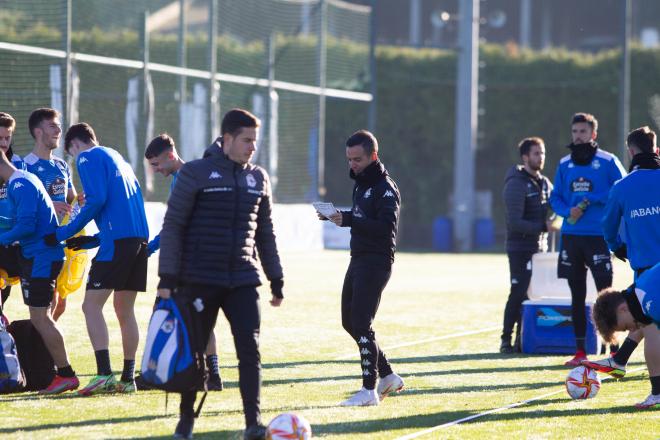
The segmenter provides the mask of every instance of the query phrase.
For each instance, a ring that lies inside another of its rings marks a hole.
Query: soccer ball
[[[267,428],[266,439],[269,440],[307,440],[312,438],[312,432],[310,424],[305,418],[300,415],[289,413],[285,413],[277,416],[271,421]]]
[[[595,397],[600,389],[601,383],[596,370],[591,369],[584,366],[578,366],[571,371],[568,375],[565,382],[566,388],[569,395],[572,399],[587,399]]]

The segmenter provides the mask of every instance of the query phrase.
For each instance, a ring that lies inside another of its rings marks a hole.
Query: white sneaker
[[[395,373],[391,373],[391,374],[380,379],[378,384],[377,389],[378,394],[381,401],[387,397],[391,393],[397,393],[404,388],[404,381],[400,376]]]
[[[368,390],[364,387],[350,398],[340,403],[340,405],[345,407],[350,406],[375,406],[379,405],[379,401],[378,396],[375,390]]]
[[[655,394],[650,394],[644,401],[635,405],[636,409],[660,409],[660,394],[654,395]]]

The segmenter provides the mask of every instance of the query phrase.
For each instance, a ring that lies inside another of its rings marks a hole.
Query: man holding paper
[[[320,219],[329,219],[339,227],[351,227],[351,260],[345,277],[342,294],[342,326],[358,344],[362,368],[363,388],[341,404],[341,406],[375,406],[390,393],[400,391],[405,386],[402,378],[394,373],[385,355],[378,345],[372,325],[380,302],[381,295],[389,280],[396,246],[395,242],[400,210],[400,196],[398,188],[378,158],[378,143],[373,134],[365,130],[358,130],[346,141],[346,153],[350,169],[350,177],[355,180],[353,195],[353,206],[351,211],[336,211],[331,204],[315,204]],[[376,389],[377,375],[380,379]]]

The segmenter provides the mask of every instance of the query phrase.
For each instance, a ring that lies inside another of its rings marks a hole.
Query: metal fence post
[[[631,14],[632,4],[631,0],[622,0],[622,45],[621,70],[619,96],[619,121],[620,125],[619,129],[620,141],[620,151],[622,162],[629,163],[628,155],[626,145],[627,135],[629,131],[630,111],[630,72],[631,66],[629,44],[631,33]]]
[[[187,0],[179,0],[180,13],[179,18],[178,49],[178,65],[183,68],[185,68],[187,64],[187,49],[186,45],[187,29],[187,12],[186,8]],[[186,79],[187,79],[185,75],[179,75],[179,104],[186,102]]]
[[[318,124],[318,149],[317,194],[319,199],[323,199],[326,193],[325,182],[325,135],[326,99],[327,57],[327,0],[319,0],[320,25],[318,43],[318,82],[320,90],[319,97]]]
[[[370,92],[372,96],[372,100],[369,104],[368,121],[368,128],[371,132],[375,132],[376,128],[377,106],[377,68],[375,51],[377,31],[376,11],[377,5],[377,0],[371,0],[370,25],[369,48],[369,68],[370,88]]]
[[[64,0],[65,6],[65,27],[63,35],[65,55],[64,92],[64,114],[62,115],[63,121],[61,121],[63,130],[65,130],[71,124],[71,76],[72,72],[71,49],[72,16],[72,0]]]
[[[209,82],[209,117],[208,124],[209,142],[213,140],[220,135],[218,128],[219,122],[219,88],[216,81],[217,67],[217,37],[218,15],[218,0],[210,0],[209,7],[209,35],[208,52],[210,79]]]

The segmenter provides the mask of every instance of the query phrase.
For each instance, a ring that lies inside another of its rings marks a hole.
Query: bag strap
[[[205,391],[201,399],[197,409],[195,412],[194,417],[197,418],[199,417],[202,408],[208,393],[208,391]]]

